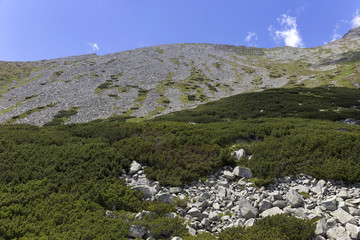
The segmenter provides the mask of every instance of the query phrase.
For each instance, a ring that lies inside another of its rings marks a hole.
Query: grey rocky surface
[[[166,201],[177,198],[189,201],[185,208],[178,207],[177,212],[170,215],[183,217],[187,223],[189,233],[195,235],[202,232],[218,233],[227,228],[239,226],[252,226],[258,219],[279,214],[286,214],[300,218],[314,220],[318,219],[316,223],[316,239],[358,239],[360,228],[360,203],[360,184],[345,184],[341,181],[323,180],[318,180],[308,175],[302,174],[296,178],[288,177],[276,179],[274,183],[265,188],[258,188],[244,178],[237,177],[233,179],[227,176],[235,170],[228,166],[221,171],[208,176],[206,181],[197,181],[183,187],[173,188],[161,186],[151,195],[143,195],[147,201],[159,200],[166,196]],[[141,191],[143,185],[136,186],[138,178],[146,178],[144,171],[145,166],[141,166],[140,170],[133,174],[123,173],[121,177],[125,179],[126,183]],[[148,188],[153,188],[154,181],[149,180]],[[307,195],[301,196],[305,191]],[[322,189],[317,189],[320,185]]]
[[[302,48],[282,47],[270,49],[238,47],[230,45],[195,43],[164,45],[142,48],[100,56],[93,54],[32,62],[38,67],[29,76],[17,81],[13,80],[0,96],[0,122],[28,123],[40,126],[52,120],[55,114],[62,110],[77,108],[77,114],[73,115],[67,123],[78,123],[107,118],[114,115],[141,117],[149,118],[175,111],[192,108],[200,104],[236,94],[252,91],[260,91],[268,88],[281,87],[293,81],[297,84],[305,82],[310,86],[315,86],[321,83],[314,78],[314,72],[336,71],[339,62],[356,57],[356,53],[360,50],[359,28],[352,30],[343,38],[320,47],[314,48]],[[271,77],[271,66],[284,65],[296,62],[302,63],[303,72],[294,80],[290,73],[284,73],[276,77]],[[191,72],[195,70],[207,77],[204,81],[191,80]],[[188,95],[206,96],[202,100],[186,101]],[[109,84],[104,89],[98,89],[104,84]],[[217,91],[210,90],[212,85]],[[334,82],[334,86],[341,83]],[[352,83],[359,87],[359,83]]]

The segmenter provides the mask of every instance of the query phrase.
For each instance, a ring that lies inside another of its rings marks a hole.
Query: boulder
[[[171,240],[182,240],[182,238],[175,236],[177,237],[172,237]]]
[[[285,212],[279,208],[278,207],[275,207],[268,209],[264,211],[261,214],[260,212],[260,217],[264,218],[266,217],[275,215],[280,214],[284,214]]]
[[[318,195],[324,193],[322,192],[326,192],[326,188],[325,190],[326,186],[325,188],[326,182],[323,180],[319,180],[316,185],[315,187],[311,188],[311,192],[312,192]]]
[[[170,190],[171,195],[172,194],[181,193],[182,192],[182,188],[180,187],[171,187]]]
[[[321,220],[317,221],[315,232],[316,235],[321,235],[325,237],[326,235],[327,229],[328,231],[326,223],[324,219],[319,219]]]
[[[286,201],[282,200],[276,200],[273,204],[274,207],[279,207],[281,209],[285,208],[287,205]]]
[[[228,171],[224,171],[223,175],[225,175],[223,176],[229,180],[234,180],[235,178],[235,176],[232,172]]]
[[[261,201],[259,205],[259,211],[262,212],[266,210],[271,208],[272,207],[272,203],[269,201],[265,199]]]
[[[333,211],[337,209],[337,206],[336,197],[332,197],[332,198],[327,199],[323,201],[321,201],[320,205],[325,207],[327,211],[328,210]]]
[[[235,167],[232,173],[233,175],[237,177],[252,178],[252,173],[250,169],[249,168],[237,166],[238,167]]]
[[[334,227],[328,230],[327,233],[327,237],[332,240],[351,240],[351,239],[348,234],[345,228],[341,226],[337,226],[339,227]]]
[[[252,218],[256,218],[258,214],[258,210],[252,206],[250,202],[244,198],[239,201],[240,203],[240,211],[242,216],[247,219]]]
[[[238,160],[243,156],[245,155],[245,151],[244,149],[240,149],[238,150],[233,152],[231,155],[234,156],[235,159]]]
[[[359,237],[360,228],[357,226],[353,224],[349,223],[348,222],[345,226],[345,229],[348,230],[346,231],[350,233],[350,237],[353,239],[358,239]]]
[[[144,198],[146,198],[144,199],[150,198],[156,195],[157,191],[155,188],[147,186],[141,185],[137,185],[139,186],[132,186],[134,187],[130,188],[138,191],[142,193]]]
[[[129,232],[129,236],[135,238],[142,238],[147,232],[147,230],[143,227],[135,225],[131,225]]]
[[[218,221],[219,217],[217,213],[215,212],[210,212],[209,217],[208,216],[209,220],[215,221]]]
[[[142,166],[141,165],[141,164],[135,161],[134,160],[131,164],[129,174],[132,175],[140,170]]]
[[[187,213],[189,215],[193,217],[197,217],[201,215],[201,214],[200,210],[194,207],[190,209]]]
[[[205,193],[202,193],[198,199],[199,202],[203,202],[204,201],[209,200],[211,195],[207,192],[203,192]]]
[[[302,205],[303,201],[303,199],[301,195],[294,190],[293,189],[291,190],[286,194],[286,198],[289,203],[291,207],[298,207]]]
[[[352,223],[356,223],[356,222],[355,218],[344,210],[340,208],[338,208],[338,209],[330,213],[333,217],[337,219],[344,225],[349,222]]]
[[[136,180],[136,185],[143,185],[148,186],[150,185],[150,181],[145,177],[141,177]]]
[[[172,199],[169,193],[160,193],[155,196],[156,200],[158,200],[160,202],[166,203],[170,203]]]
[[[188,230],[189,234],[195,236],[197,232],[196,230],[188,225],[186,225],[186,227]]]

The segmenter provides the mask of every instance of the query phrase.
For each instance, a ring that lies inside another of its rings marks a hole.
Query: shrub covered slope
[[[136,123],[124,121],[126,118],[114,118],[107,120],[78,124],[38,127],[27,125],[0,125],[0,235],[5,239],[36,239],[43,236],[60,239],[123,239],[127,237],[129,227],[134,224],[147,226],[159,238],[167,238],[175,235],[186,236],[183,220],[178,218],[170,219],[163,216],[165,212],[172,211],[175,205],[144,202],[136,191],[129,189],[119,177],[123,169],[127,171],[132,160],[136,160],[148,166],[145,171],[148,177],[165,185],[180,186],[203,177],[225,165],[243,165],[249,167],[258,179],[270,180],[275,177],[301,173],[306,173],[318,178],[328,178],[360,182],[360,127],[327,120],[338,120],[350,117],[359,119],[357,107],[360,99],[359,90],[340,88],[327,88],[299,89],[276,89],[257,93],[240,95],[201,106],[196,109],[179,112],[150,121]],[[307,239],[311,223],[299,223],[299,233],[292,233],[300,238],[285,238],[283,233],[290,230],[281,225],[281,221],[290,221],[289,226],[296,223],[296,219],[274,220],[269,219],[253,227],[259,230],[231,229],[221,234],[219,239],[230,239],[229,236],[245,236],[249,239],[254,239],[262,234],[268,235],[270,239]],[[230,156],[232,144],[245,149],[252,159],[242,158],[237,164]],[[143,209],[148,209],[156,212],[149,219],[136,220],[133,214]],[[260,227],[270,225],[274,231],[270,234]],[[107,216],[105,210],[112,210],[115,215]],[[201,124],[187,124],[190,120]]]

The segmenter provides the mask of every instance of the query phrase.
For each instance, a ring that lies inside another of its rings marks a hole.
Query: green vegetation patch
[[[56,114],[54,116],[52,121],[46,123],[44,126],[53,126],[62,124],[70,120],[71,116],[76,115],[78,111],[79,108],[77,107],[73,107],[66,110],[61,110]]]
[[[295,117],[317,119],[326,119],[335,121],[350,118],[360,119],[360,90],[356,89],[329,87],[325,86],[311,89],[307,88],[275,89],[271,89],[259,92],[240,94],[201,105],[194,109],[177,112],[158,117],[159,120],[182,121],[187,122],[189,121],[201,123],[224,121],[231,119],[244,119],[264,117]],[[193,101],[197,99],[193,95],[188,95],[188,100]],[[328,111],[319,111],[324,108]]]

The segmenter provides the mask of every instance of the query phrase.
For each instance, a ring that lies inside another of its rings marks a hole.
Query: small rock
[[[182,240],[182,238],[175,236],[177,237],[172,237],[171,240]]]
[[[215,221],[218,221],[219,218],[217,213],[215,212],[210,212],[209,217],[208,216],[209,220]]]
[[[285,208],[287,205],[286,201],[282,200],[276,200],[273,204],[274,207],[279,207],[281,209]]]
[[[155,196],[156,200],[158,200],[160,202],[166,203],[170,203],[172,199],[169,193],[160,193]]]
[[[326,236],[326,233],[328,229],[327,230],[327,226],[326,223],[324,219],[319,219],[321,220],[317,221],[316,227],[315,234],[318,235]]]
[[[154,197],[157,192],[157,190],[155,188],[141,185],[137,186],[135,186],[130,189],[134,189],[142,193],[144,198],[146,199],[149,198]]]
[[[208,218],[204,218],[203,220],[202,218],[201,224],[206,227],[210,225],[210,222]]]
[[[248,178],[252,178],[252,173],[250,169],[245,167],[241,167],[237,166],[238,167],[235,167],[232,173],[234,176]]]
[[[181,193],[182,192],[182,188],[180,187],[171,187],[170,190],[171,195],[172,194]]]
[[[141,165],[141,164],[135,161],[134,160],[131,164],[129,174],[132,175],[140,170],[142,166]]]
[[[147,230],[143,227],[135,225],[131,225],[129,232],[129,236],[135,238],[142,238],[147,232]]]
[[[264,211],[261,214],[260,212],[260,217],[264,218],[269,216],[278,215],[276,214],[281,214],[285,213],[284,211],[277,207],[273,207],[273,208],[268,209]]]
[[[210,194],[207,192],[203,193],[202,193],[198,200],[200,202],[202,202],[210,199]]]
[[[290,203],[291,207],[298,207],[302,205],[303,201],[302,196],[294,190],[290,190],[286,195],[286,198],[289,203]]]
[[[187,213],[189,215],[193,217],[197,217],[201,215],[201,212],[196,208],[194,207],[190,209]]]
[[[266,210],[271,208],[272,206],[271,202],[265,199],[266,200],[261,201],[259,205],[259,211],[262,212]]]
[[[194,236],[196,235],[197,231],[193,228],[187,225],[186,228],[187,228],[189,233]]]
[[[238,150],[233,152],[231,155],[235,157],[236,160],[239,160],[244,154],[245,156],[245,150],[244,149],[240,149]]]
[[[256,220],[253,218],[252,219],[248,219],[244,224],[245,227],[252,227],[255,223]]]
[[[234,180],[235,178],[234,174],[232,172],[228,171],[224,171],[223,175],[225,175],[223,176],[229,180]]]

